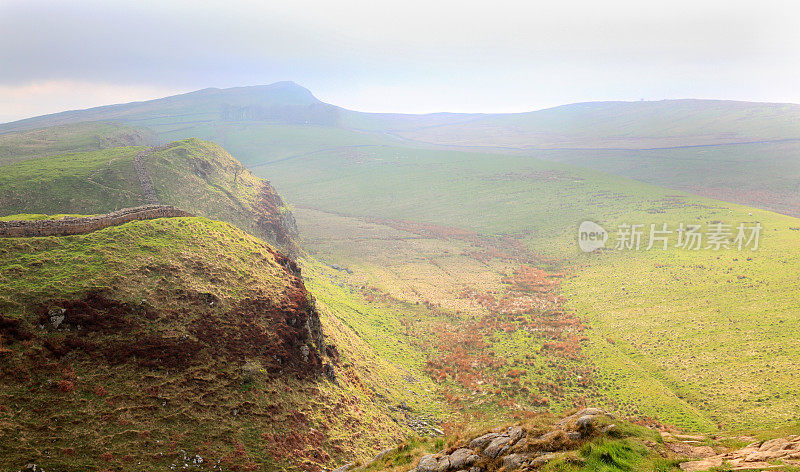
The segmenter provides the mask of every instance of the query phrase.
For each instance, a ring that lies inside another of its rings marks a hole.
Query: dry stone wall
[[[195,216],[187,212],[168,205],[147,205],[132,208],[128,208],[102,215],[83,217],[67,217],[55,220],[20,220],[0,221],[0,237],[64,236],[89,233],[98,230],[138,220],[147,220],[159,218]]]
[[[155,191],[153,183],[143,161],[154,152],[155,148],[151,148],[140,152],[134,157],[134,165],[140,184],[145,199],[148,204],[159,204],[159,201]]]

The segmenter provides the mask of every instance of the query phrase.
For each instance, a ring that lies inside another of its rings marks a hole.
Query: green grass
[[[562,286],[567,305],[591,326],[584,350],[596,365],[596,384],[609,407],[628,414],[650,417],[690,430],[736,429],[796,424],[800,418],[792,392],[800,347],[791,334],[797,331],[800,307],[793,297],[793,273],[798,271],[796,219],[732,204],[695,197],[614,176],[525,157],[391,148],[361,149],[355,159],[351,152],[331,152],[289,160],[260,168],[292,204],[338,214],[377,217],[447,225],[490,235],[505,234],[524,242],[530,249],[558,260],[571,273]],[[764,228],[760,250],[751,254],[737,251],[615,251],[584,256],[575,245],[576,228],[583,219],[599,222],[611,231],[621,222],[668,224],[721,221],[733,223],[760,221]],[[371,238],[349,240],[346,234],[339,239],[309,238],[306,243],[318,256],[352,268],[366,280],[374,280],[395,247]],[[397,263],[385,285],[419,284],[423,273],[412,258]],[[300,227],[317,224],[316,235],[324,233],[324,218],[300,211]],[[474,278],[456,264],[446,270],[449,276],[468,284]],[[497,345],[525,346],[499,336]]]
[[[193,139],[189,139],[171,144],[150,154],[145,162],[160,202],[173,205],[197,215],[226,221],[274,243],[281,237],[277,233],[290,231],[289,227],[281,228],[285,210],[279,196],[272,194],[267,183],[256,177],[216,144]],[[58,214],[96,214],[141,205],[145,202],[133,161],[135,155],[147,148],[137,147],[119,147],[100,151],[80,152],[38,158],[3,166],[0,175],[0,216],[25,213]]]
[[[402,402],[413,408],[412,415],[441,414],[446,411],[416,362],[386,360],[361,339],[372,325],[351,327],[342,322],[368,312],[375,323],[381,315],[315,272],[313,259],[305,261],[318,296],[319,311],[328,343],[336,345],[341,356],[336,384],[321,377],[303,380],[289,376],[267,377],[258,371],[259,359],[250,359],[251,369],[210,352],[201,361],[181,369],[143,368],[132,362],[109,364],[77,349],[61,357],[52,357],[41,343],[37,307],[52,305],[54,300],[77,299],[97,289],[111,299],[134,306],[148,306],[160,317],[128,320],[166,337],[190,336],[197,317],[223,313],[253,297],[269,297],[280,305],[294,279],[286,274],[268,244],[228,224],[201,218],[171,218],[134,222],[78,236],[0,239],[0,308],[4,321],[18,319],[38,336],[27,342],[4,336],[0,343],[0,368],[3,372],[0,399],[0,442],[7,445],[0,470],[14,471],[32,461],[42,468],[73,471],[136,466],[137,470],[162,470],[172,464],[183,467],[181,450],[227,467],[256,467],[265,469],[330,466],[368,458],[405,438],[412,431],[403,425],[406,415],[389,409]],[[125,331],[104,335],[102,342],[128,341]],[[64,333],[42,334],[55,343]],[[55,388],[66,380],[72,383],[68,391]],[[214,306],[196,303],[213,295]],[[237,334],[233,326],[226,334]]]
[[[57,126],[30,131],[5,134],[0,135],[0,166],[33,158],[63,154],[69,152],[82,152],[124,146],[144,145],[154,143],[156,139],[155,134],[148,130],[121,125],[116,123],[93,122]]]
[[[133,156],[143,148],[124,147],[96,151],[73,153],[28,160],[16,164],[4,165],[0,174],[0,210],[3,216],[20,213],[71,213],[90,214],[103,213],[126,207],[137,206],[143,203],[140,186],[133,167]]]
[[[639,442],[627,439],[620,439],[616,440],[601,440],[584,445],[577,454],[551,462],[541,470],[549,472],[631,472],[635,471],[648,472],[664,472],[678,470],[676,461],[661,458]]]

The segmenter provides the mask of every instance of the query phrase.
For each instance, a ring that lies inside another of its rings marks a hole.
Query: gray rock
[[[444,472],[448,471],[451,467],[449,456],[447,456],[440,459],[439,458],[438,466],[436,470],[438,472]]]
[[[528,454],[523,454],[515,453],[507,455],[502,458],[502,466],[507,470],[511,470],[520,468],[520,467],[531,458]]]
[[[455,469],[463,469],[472,465],[480,458],[470,449],[466,448],[460,448],[450,454],[449,459],[450,468]]]
[[[585,408],[558,421],[555,425],[557,427],[562,427],[570,422],[583,416],[598,416],[602,415],[614,419],[614,416],[608,413],[601,409],[597,408]]]
[[[417,467],[417,472],[436,472],[439,466],[439,461],[434,454],[429,454],[421,458],[419,463]]]
[[[531,461],[529,465],[534,468],[544,465],[552,460],[556,457],[554,454],[544,454],[546,455],[539,456],[535,458]]]
[[[49,320],[53,329],[57,329],[61,324],[64,321],[65,317],[66,310],[62,308],[55,307],[49,309],[48,312]]]
[[[580,432],[587,434],[591,432],[595,423],[596,419],[596,415],[582,415],[575,421],[575,425]]]
[[[515,443],[524,436],[525,432],[521,426],[513,426],[508,429],[508,435],[510,438],[512,444]]]
[[[469,445],[470,449],[479,450],[485,447],[495,439],[500,436],[498,433],[487,433],[472,440]]]
[[[508,448],[511,443],[511,439],[506,436],[499,436],[493,440],[486,448],[483,452],[484,455],[491,458],[495,458],[501,455]]]

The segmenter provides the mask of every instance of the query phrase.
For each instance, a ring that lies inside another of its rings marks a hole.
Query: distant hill
[[[579,103],[524,113],[502,114],[464,114],[442,113],[419,115],[356,112],[321,102],[308,90],[292,82],[280,82],[271,85],[204,90],[155,100],[58,113],[0,125],[0,156],[2,160],[2,134],[85,121],[111,121],[151,131],[161,143],[193,137],[215,141],[258,175],[269,176],[268,165],[325,151],[401,144],[411,147],[456,149],[526,155],[587,167],[683,191],[800,216],[800,105],[713,100],[680,100]]]
[[[0,165],[16,162],[36,157],[50,156],[70,152],[91,151],[123,146],[155,145],[159,142],[156,134],[148,129],[132,127],[110,122],[82,122],[71,124],[51,127],[28,131],[0,134]]]

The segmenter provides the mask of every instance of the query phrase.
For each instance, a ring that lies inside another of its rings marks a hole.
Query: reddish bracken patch
[[[65,393],[71,392],[75,390],[75,386],[73,382],[68,380],[62,380],[58,382],[57,387],[58,391]]]

